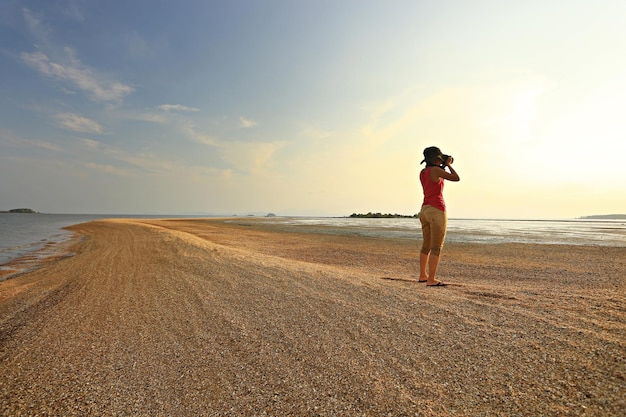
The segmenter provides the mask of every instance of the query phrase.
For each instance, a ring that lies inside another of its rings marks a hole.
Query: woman
[[[452,167],[453,160],[451,156],[445,155],[436,147],[429,147],[423,150],[424,159],[421,163],[426,162],[426,166],[420,173],[420,179],[424,194],[424,201],[419,216],[422,227],[423,243],[420,254],[420,276],[417,282],[426,282],[428,286],[447,286],[444,282],[435,279],[441,252],[445,238],[447,226],[447,219],[446,208],[442,193],[445,180],[454,181],[459,181],[460,177]],[[448,166],[449,172],[444,169]]]

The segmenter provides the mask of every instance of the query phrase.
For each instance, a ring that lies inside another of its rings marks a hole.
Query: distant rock
[[[275,217],[277,216],[273,213],[269,213],[265,216],[268,217]]]
[[[27,208],[17,208],[19,209],[14,209],[7,211],[3,211],[0,213],[22,213],[33,214],[37,214],[37,212],[31,209]]]

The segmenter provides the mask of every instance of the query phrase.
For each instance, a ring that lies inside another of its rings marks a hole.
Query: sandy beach
[[[375,238],[319,233],[321,226],[278,227],[243,218],[236,220],[101,220],[70,227],[78,236],[71,246],[72,255],[49,259],[41,268],[0,282],[0,415],[237,416],[487,416],[623,416],[626,409],[626,248],[515,244],[448,244],[444,249],[439,278],[451,284],[444,288],[429,288],[417,282],[419,240]]]

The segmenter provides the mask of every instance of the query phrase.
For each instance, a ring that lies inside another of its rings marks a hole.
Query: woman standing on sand
[[[440,254],[444,243],[447,226],[447,216],[445,203],[443,197],[444,180],[459,181],[460,177],[452,167],[453,160],[451,156],[442,154],[439,148],[433,146],[423,150],[424,159],[421,163],[426,162],[426,166],[420,173],[420,180],[423,188],[424,198],[419,216],[422,227],[423,243],[420,254],[420,276],[418,282],[426,282],[428,286],[447,286],[444,282],[436,280],[435,277],[440,258]],[[444,169],[448,166],[449,172]]]

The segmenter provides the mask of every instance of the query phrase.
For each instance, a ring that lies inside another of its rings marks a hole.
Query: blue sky
[[[422,201],[418,175],[422,149],[433,144],[453,155],[462,182],[447,184],[444,192],[451,217],[500,218],[560,218],[626,212],[626,165],[619,159],[626,155],[626,53],[626,2],[617,0],[477,1],[169,1],[165,0],[101,1],[74,0],[40,1],[4,0],[0,6],[0,211],[25,206],[44,212],[65,213],[154,214],[271,212],[288,215],[342,215],[370,211],[416,214]]]

